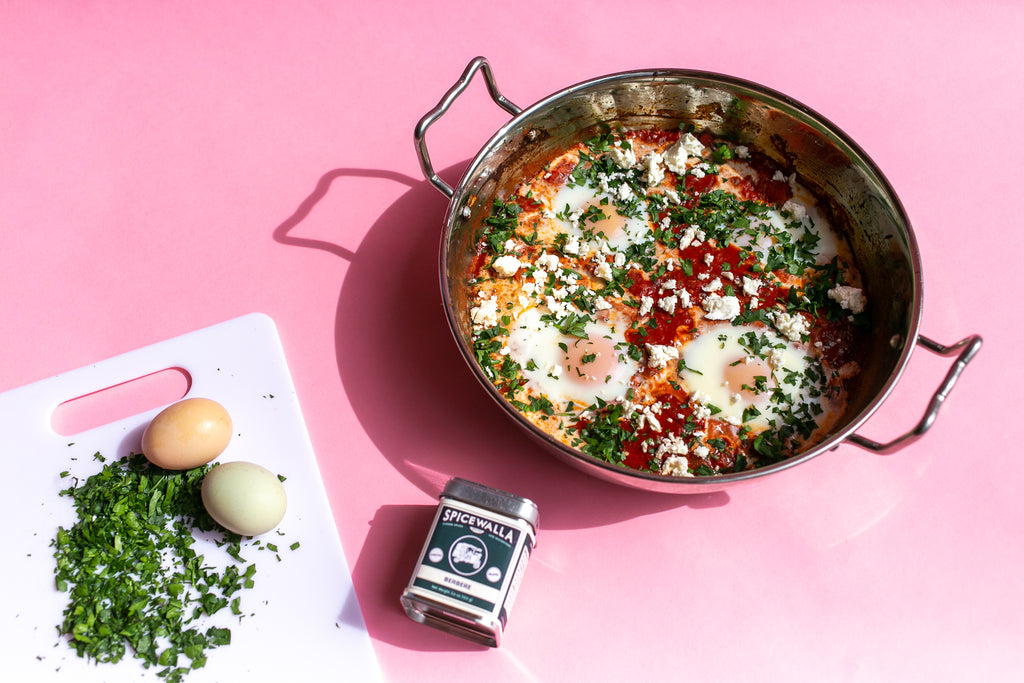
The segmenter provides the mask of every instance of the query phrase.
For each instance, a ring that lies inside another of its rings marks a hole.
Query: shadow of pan
[[[278,243],[327,251],[349,262],[339,297],[334,329],[338,372],[359,422],[384,457],[413,484],[435,498],[449,478],[458,476],[534,499],[541,511],[541,526],[547,528],[588,528],[684,506],[696,509],[728,504],[728,494],[670,495],[633,490],[593,478],[558,461],[542,449],[494,405],[463,360],[448,328],[440,294],[438,258],[446,201],[429,182],[387,171],[368,169],[335,169],[323,175],[312,192],[273,234]],[[408,185],[410,189],[382,210],[355,252],[324,240],[302,238],[291,234],[335,184],[348,178],[371,179]],[[444,176],[457,175],[459,167],[444,170]]]

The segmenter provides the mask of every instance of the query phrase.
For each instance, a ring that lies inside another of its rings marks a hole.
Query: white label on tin
[[[492,604],[498,604],[501,599],[501,591],[487,586],[477,581],[468,580],[458,575],[429,566],[422,566],[417,574],[417,578],[422,579],[440,585],[449,587],[454,590]]]

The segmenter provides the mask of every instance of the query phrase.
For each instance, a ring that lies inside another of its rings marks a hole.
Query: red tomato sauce
[[[631,132],[629,137],[648,143],[657,145],[667,143],[671,144],[679,139],[680,135],[679,130],[665,130],[655,128],[651,129],[643,129]]]

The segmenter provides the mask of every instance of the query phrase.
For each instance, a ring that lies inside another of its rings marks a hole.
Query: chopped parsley
[[[620,465],[624,465],[625,453],[624,442],[629,440],[631,434],[625,427],[624,410],[622,404],[607,404],[601,401],[600,408],[592,419],[583,422],[579,430],[580,448],[583,452],[610,463]]]
[[[170,682],[180,681],[191,670],[203,667],[209,650],[231,643],[231,630],[203,621],[225,608],[238,615],[240,592],[253,587],[257,567],[240,556],[243,538],[221,528],[207,515],[200,497],[200,485],[209,465],[178,473],[155,468],[138,453],[105,464],[99,472],[59,492],[72,499],[78,520],[69,528],[59,527],[53,540],[56,588],[69,597],[58,631],[78,655],[98,662],[117,662],[127,655],[143,660],[144,665],[162,667],[158,675]],[[195,531],[214,538],[225,548],[224,568],[216,568],[193,548]]]

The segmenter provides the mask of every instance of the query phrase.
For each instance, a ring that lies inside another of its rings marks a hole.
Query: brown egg
[[[142,443],[143,454],[153,465],[170,470],[183,470],[195,468],[211,461],[223,452],[231,439],[232,423],[226,409],[214,400],[203,398],[189,398],[168,406],[153,419],[143,434]]]

